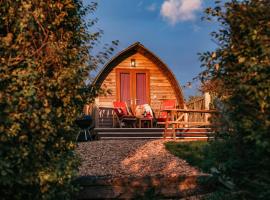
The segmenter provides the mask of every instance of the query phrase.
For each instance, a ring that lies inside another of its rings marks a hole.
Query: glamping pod
[[[170,99],[176,100],[178,108],[184,108],[184,100],[182,91],[173,73],[162,60],[140,43],[137,42],[119,53],[107,63],[97,76],[94,82],[95,85],[109,91],[108,94],[100,96],[96,98],[93,113],[95,116],[96,128],[111,128],[115,127],[114,113],[113,108],[113,102],[118,101],[126,102],[129,107],[133,110],[135,110],[136,105],[149,104],[156,115],[160,110],[162,101]]]

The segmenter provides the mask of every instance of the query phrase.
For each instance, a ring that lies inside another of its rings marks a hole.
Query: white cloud
[[[156,10],[157,7],[155,3],[150,4],[146,9],[147,9],[147,10],[152,12]]]
[[[174,25],[175,24],[181,21],[186,21],[193,20],[197,17],[196,16],[195,12],[201,9],[202,5],[202,0],[165,0],[162,5],[161,7],[161,11],[160,12],[164,19],[168,20],[170,24]]]

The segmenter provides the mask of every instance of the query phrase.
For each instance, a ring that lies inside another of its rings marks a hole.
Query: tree
[[[201,59],[204,70],[201,74],[203,81],[219,82],[219,87],[216,88],[220,102],[219,106],[223,125],[222,129],[218,132],[218,136],[224,138],[231,153],[227,162],[220,163],[219,169],[227,176],[231,178],[237,187],[233,188],[236,192],[233,196],[237,199],[264,199],[268,198],[270,189],[270,177],[269,173],[270,165],[270,136],[269,134],[270,126],[270,24],[270,0],[231,0],[223,6],[217,0],[217,6],[206,10],[208,20],[216,20],[220,25],[220,30],[211,34],[219,46],[214,52],[208,52],[201,54]]]
[[[77,173],[78,160],[74,152],[76,128],[73,122],[82,110],[84,103],[91,102],[100,90],[86,83],[90,71],[96,69],[97,65],[105,59],[113,50],[113,45],[102,52],[96,57],[91,53],[102,33],[101,31],[91,31],[92,26],[96,23],[96,18],[87,23],[85,16],[95,11],[97,4],[93,3],[85,7],[81,0],[28,0],[22,1],[6,0],[0,2],[0,140],[0,174],[0,184],[1,198],[8,199],[70,199],[74,188],[71,183]]]

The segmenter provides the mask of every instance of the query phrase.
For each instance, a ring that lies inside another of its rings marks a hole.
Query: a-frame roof
[[[166,75],[169,81],[174,89],[179,105],[184,105],[184,100],[182,91],[178,82],[173,73],[165,63],[157,56],[140,43],[136,42],[124,50],[120,52],[109,61],[103,68],[97,76],[94,81],[95,86],[101,86],[103,82],[110,72],[121,62],[127,58],[137,53],[139,53],[143,55],[149,59],[156,64],[163,73],[165,75]]]

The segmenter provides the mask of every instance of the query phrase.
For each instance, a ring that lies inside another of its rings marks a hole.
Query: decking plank
[[[102,139],[156,139],[163,138],[164,134],[164,128],[96,128],[95,131],[99,138]],[[210,128],[177,128],[176,131],[176,138],[179,139],[209,139],[211,135],[213,130]],[[173,138],[172,129],[173,128],[169,128],[169,132],[167,134],[165,138],[170,139],[168,138]]]

